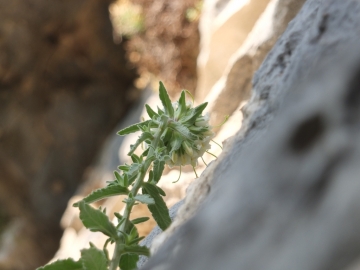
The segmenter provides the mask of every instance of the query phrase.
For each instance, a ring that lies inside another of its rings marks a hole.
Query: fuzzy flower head
[[[203,103],[198,106],[193,107],[191,102],[186,102],[184,90],[182,92],[178,101],[172,103],[163,84],[160,81],[160,87],[159,96],[164,108],[157,108],[157,113],[148,105],[146,105],[146,111],[151,119],[134,125],[119,132],[119,136],[134,132],[139,130],[143,131],[137,142],[131,146],[130,156],[133,153],[137,146],[144,142],[147,149],[151,145],[154,139],[160,137],[158,144],[161,151],[157,151],[158,158],[164,160],[170,167],[175,166],[180,166],[191,165],[195,167],[199,158],[211,147],[210,142],[214,135],[212,128],[209,124],[209,114],[202,115],[207,103]]]
[[[131,145],[131,149],[128,155],[131,156],[139,145],[145,143],[145,152],[142,154],[145,155],[155,140],[160,137],[157,143],[158,148],[155,152],[158,159],[162,160],[171,167],[174,166],[180,166],[191,165],[195,167],[199,158],[210,148],[210,141],[215,135],[209,123],[209,114],[202,114],[208,102],[203,103],[196,107],[193,107],[191,102],[186,102],[185,97],[185,91],[182,92],[178,101],[172,103],[166,90],[163,84],[160,81],[160,88],[159,95],[163,108],[158,108],[156,113],[149,105],[145,105],[147,113],[151,119],[131,126],[118,132],[119,135],[124,135],[138,131],[143,132],[134,145]]]
[[[161,143],[165,149],[165,154],[169,156],[165,161],[170,167],[175,166],[179,166],[192,165],[194,168],[197,164],[197,160],[210,148],[210,141],[215,136],[209,123],[209,114],[203,115],[203,111],[208,103],[204,103],[196,107],[193,107],[191,102],[186,102],[185,97],[185,93],[183,90],[178,101],[171,103],[165,89],[160,82],[160,98],[164,107],[163,109],[158,108],[158,112],[156,117],[151,111],[150,114],[147,105],[147,110],[151,118],[160,124],[164,120],[166,121],[167,125],[161,136]],[[157,129],[152,132],[158,131]]]

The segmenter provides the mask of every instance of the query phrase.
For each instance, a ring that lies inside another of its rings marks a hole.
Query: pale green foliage
[[[146,110],[151,120],[135,124],[118,132],[121,136],[139,131],[142,133],[136,142],[131,146],[128,154],[134,163],[121,165],[114,173],[114,180],[107,183],[106,187],[96,190],[79,202],[73,204],[80,209],[80,218],[86,228],[92,231],[104,233],[108,238],[102,250],[96,248],[90,242],[90,248],[81,250],[81,258],[78,262],[71,259],[57,261],[37,270],[115,270],[119,267],[123,270],[129,270],[136,269],[136,265],[140,255],[150,256],[148,248],[138,244],[145,237],[140,237],[135,225],[147,221],[149,217],[144,217],[130,220],[130,214],[133,206],[138,203],[146,204],[158,225],[163,230],[169,227],[171,223],[168,209],[163,198],[165,192],[157,185],[163,173],[165,164],[172,166],[181,166],[189,164],[195,167],[197,163],[197,159],[203,155],[206,150],[210,148],[210,141],[214,135],[209,125],[207,116],[202,115],[207,103],[195,107],[185,101],[185,92],[183,91],[178,101],[172,103],[163,84],[160,82],[159,96],[163,106],[155,111],[146,104]],[[114,214],[118,221],[117,225],[112,224],[103,208],[96,209],[88,204],[111,196],[128,195],[123,201],[126,205],[123,216],[118,213]],[[107,246],[110,242],[116,246],[111,260],[108,255]],[[135,153],[141,144],[146,146],[139,156]]]

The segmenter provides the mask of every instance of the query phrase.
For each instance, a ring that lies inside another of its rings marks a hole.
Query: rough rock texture
[[[91,163],[96,152],[109,132],[120,119],[135,97],[128,94],[130,86],[136,75],[126,67],[123,48],[113,43],[111,23],[109,19],[108,6],[111,1],[96,0],[86,1],[82,0],[58,1],[37,0],[33,1],[16,0],[12,1],[0,0],[0,199],[1,227],[4,231],[0,243],[0,269],[31,270],[50,259],[58,247],[58,243],[61,233],[59,222],[68,200],[72,196],[82,179],[85,170]]]
[[[360,235],[358,229],[360,225],[359,175],[360,141],[360,80],[360,2],[355,0],[344,1],[336,0],[308,0],[300,12],[277,43],[255,76],[253,83],[254,90],[251,100],[244,110],[246,117],[242,129],[226,147],[226,152],[214,165],[210,195],[197,214],[174,234],[145,265],[142,269],[268,269],[272,270],[287,269],[327,269],[357,269],[359,262]]]
[[[207,109],[210,113],[212,122],[216,124],[222,122],[224,115],[231,115],[230,119],[223,126],[214,129],[219,130],[216,141],[221,142],[236,133],[241,125],[242,115],[239,111],[250,92],[251,85],[250,81],[253,74],[267,53],[272,47],[280,35],[285,29],[290,19],[294,17],[303,3],[303,1],[295,0],[272,0],[268,5],[244,43],[231,58],[227,68],[222,77],[213,88],[211,93],[205,99],[210,102]],[[161,244],[173,234],[181,225],[192,217],[196,212],[199,206],[208,195],[216,166],[209,166],[200,177],[189,186],[184,204],[180,209],[170,228],[163,233],[152,243],[152,251],[155,252]],[[219,158],[219,163],[230,150],[227,146]],[[208,16],[205,12],[204,16]]]
[[[299,11],[305,0],[271,0],[244,42],[230,58],[228,64],[221,77],[212,88],[210,93],[206,99],[210,102],[212,116],[211,121],[214,125],[221,122],[225,115],[230,115],[238,108],[239,104],[249,99],[251,93],[252,85],[251,81],[254,73],[259,67],[268,53],[271,49],[279,37],[284,31],[289,23]]]

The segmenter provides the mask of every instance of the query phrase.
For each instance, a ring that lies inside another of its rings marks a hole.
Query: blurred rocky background
[[[176,98],[183,87],[195,96],[195,103],[209,101],[208,111],[217,134],[215,141],[224,146],[224,150],[214,143],[210,151],[219,158],[208,155],[204,157],[206,164],[199,164],[197,171],[200,177],[196,178],[191,168],[184,168],[179,182],[172,184],[179,176],[179,170],[166,170],[160,186],[167,192],[166,201],[174,219],[170,228],[161,235],[153,220],[139,227],[140,235],[150,235],[144,242],[155,254],[147,264],[145,258],[139,265],[149,269],[344,269],[355,262],[360,244],[355,229],[359,222],[356,200],[358,187],[356,135],[358,131],[358,73],[356,67],[360,37],[360,1],[320,0],[129,0],[107,1],[103,0],[50,2],[46,1],[0,1],[0,240],[0,269],[30,270],[53,259],[79,256],[79,250],[92,242],[100,247],[104,242],[103,236],[85,230],[72,203],[113,179],[113,171],[118,165],[128,161],[126,154],[129,146],[138,136],[118,137],[116,131],[145,117],[143,109],[145,103],[156,106],[158,81],[163,80],[172,98]],[[123,210],[122,198],[112,198],[101,202],[109,213]],[[150,216],[145,207],[139,205],[133,216]],[[334,186],[329,185],[329,178],[334,178]],[[226,115],[231,117],[221,126]],[[336,185],[344,179],[346,184]]]
[[[131,90],[136,74],[135,70],[128,67],[123,47],[115,44],[112,37],[112,27],[108,11],[109,1],[47,1],[43,0],[29,1],[18,0],[14,1],[0,1],[0,196],[1,220],[0,269],[33,269],[51,258],[58,248],[62,232],[59,223],[68,201],[81,183],[85,180],[95,156],[105,139],[139,96],[137,91]]]
[[[199,41],[198,24],[201,3],[197,1],[117,1],[98,0],[52,1],[39,0],[31,1],[18,0],[14,1],[0,1],[0,231],[0,269],[31,270],[49,261],[59,248],[59,244],[64,228],[60,226],[60,221],[71,197],[102,185],[105,175],[113,170],[122,162],[117,155],[119,144],[112,145],[104,163],[100,155],[107,146],[106,139],[111,140],[120,125],[139,120],[140,114],[133,110],[152,90],[142,91],[150,83],[160,78],[166,82],[174,95],[185,87],[194,92],[196,84],[196,61]],[[98,164],[105,164],[104,168]]]

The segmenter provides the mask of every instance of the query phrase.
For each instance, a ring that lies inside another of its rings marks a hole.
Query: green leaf
[[[179,106],[176,113],[176,118],[180,118],[186,110],[186,104],[185,91],[182,91],[180,97],[178,101],[179,105]]]
[[[186,118],[179,120],[183,123],[187,122],[193,124],[197,118],[201,115],[203,111],[206,107],[209,104],[206,102],[204,103],[203,103],[193,109],[191,114],[187,117],[184,117]]]
[[[157,188],[160,195],[165,196],[166,196],[166,194],[163,189],[162,189],[158,186],[155,187]]]
[[[119,221],[123,219],[123,216],[117,212],[114,212],[114,216],[117,217],[117,218]]]
[[[171,122],[169,125],[169,127],[176,131],[185,139],[192,141],[197,139],[197,136],[193,135],[187,127],[186,127],[182,124],[178,122]]]
[[[141,218],[137,218],[133,220],[131,220],[131,223],[135,224],[139,224],[147,221],[151,218],[148,217],[139,217]]]
[[[153,171],[151,170],[149,171],[148,182],[151,182],[153,179]]]
[[[123,250],[126,252],[133,254],[148,256],[150,255],[150,251],[149,250],[146,246],[132,245],[124,245]]]
[[[139,256],[135,254],[125,254],[121,256],[119,266],[121,270],[133,270],[137,269],[137,263],[139,259]]]
[[[149,123],[153,121],[152,120],[148,120],[146,121],[134,124],[117,132],[118,135],[122,136],[136,132],[142,130],[138,127],[143,127],[148,126]]]
[[[135,200],[140,202],[144,204],[154,204],[155,202],[153,198],[148,194],[139,194],[134,197]]]
[[[173,134],[173,131],[168,128],[166,128],[164,132],[162,134],[160,139],[164,142],[166,142],[170,141]]]
[[[118,166],[119,169],[125,172],[129,171],[130,166],[126,164],[124,165],[122,165]]]
[[[174,117],[174,109],[172,105],[171,101],[167,92],[162,82],[160,80],[159,92],[159,96],[163,106],[164,106],[164,108],[170,117]]]
[[[171,223],[171,219],[169,215],[169,211],[167,207],[156,186],[152,184],[145,182],[144,184],[143,182],[142,193],[144,194],[148,194],[155,200],[155,204],[151,205],[148,205],[148,207],[159,227],[163,230],[165,230]]]
[[[131,154],[131,158],[134,163],[141,163],[141,161],[140,157],[135,154]]]
[[[130,167],[128,172],[126,174],[128,178],[128,185],[131,185],[133,183],[141,169],[141,164],[136,163],[132,163]]]
[[[152,120],[154,116],[157,116],[155,117],[160,116],[147,104],[145,104],[145,106],[147,113]]]
[[[181,147],[183,141],[184,141],[183,137],[179,134],[180,133],[174,132],[174,137],[170,144],[171,146],[171,152],[176,151]]]
[[[36,270],[83,270],[82,264],[81,261],[74,261],[74,260],[69,258],[69,259],[62,260],[58,260],[52,263],[42,267],[37,268]]]
[[[157,106],[158,115],[160,116],[164,114],[164,111],[162,110],[158,107]]]
[[[162,160],[156,159],[153,164],[154,164],[153,169],[153,182],[157,183],[160,179],[162,175],[164,169],[165,163],[166,162]]]
[[[119,173],[120,172],[114,171],[114,175],[117,181],[121,183],[123,180],[123,179]]]
[[[84,270],[107,270],[107,261],[105,253],[101,250],[98,249],[94,247],[90,247],[92,248],[81,250],[81,259],[83,267]]]
[[[82,221],[85,227],[94,232],[101,232],[108,236],[114,238],[112,239],[116,239],[118,238],[117,233],[115,226],[111,223],[108,217],[100,210],[95,209],[90,206],[83,201],[80,201],[79,204],[80,214],[80,218]]]
[[[195,134],[201,134],[209,130],[209,127],[202,127],[192,126],[189,128],[192,133]]]
[[[129,153],[127,154],[130,156],[131,156],[139,145],[143,142],[148,139],[153,139],[153,137],[151,133],[149,132],[143,132],[138,138],[138,139],[135,144],[131,146],[131,149]]]
[[[131,224],[130,228],[131,227],[130,233],[128,235],[128,240],[130,240],[130,241],[139,237],[139,236],[136,226],[133,225],[135,224]]]
[[[118,185],[113,185],[103,188],[99,189],[94,191],[89,195],[82,200],[82,201],[86,203],[90,203],[109,197],[119,195],[127,195],[129,192],[130,191],[126,188],[122,186]],[[78,208],[81,201],[80,202],[74,203],[73,206]]]
[[[144,236],[140,237],[134,239],[129,242],[129,245],[137,244],[146,237]]]

